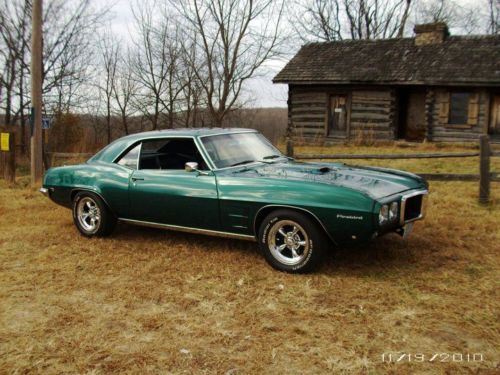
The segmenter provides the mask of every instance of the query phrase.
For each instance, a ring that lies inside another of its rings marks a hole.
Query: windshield
[[[282,157],[282,154],[263,136],[259,133],[249,133],[223,134],[221,135],[209,136],[201,138],[203,144],[211,159],[217,168],[222,168],[246,164],[258,161],[270,161],[274,159]]]

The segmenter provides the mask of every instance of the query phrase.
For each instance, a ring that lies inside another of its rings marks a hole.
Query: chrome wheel
[[[293,266],[301,263],[308,256],[311,249],[308,235],[301,225],[291,220],[279,220],[273,224],[268,233],[268,246],[271,253],[280,263]]]
[[[99,207],[95,201],[90,197],[86,196],[79,200],[77,206],[77,218],[80,225],[86,232],[91,233],[96,232],[99,228],[101,220],[101,213]]]

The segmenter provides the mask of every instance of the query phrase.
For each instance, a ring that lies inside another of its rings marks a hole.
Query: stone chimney
[[[415,37],[415,45],[419,46],[433,44],[438,44],[442,43],[449,34],[447,25],[443,21],[434,23],[415,25],[414,29]]]

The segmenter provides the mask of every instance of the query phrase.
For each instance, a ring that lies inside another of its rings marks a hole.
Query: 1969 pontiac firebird
[[[355,167],[339,163],[301,163],[285,156],[258,132],[248,129],[178,129],[135,134],[118,139],[97,153],[84,164],[52,168],[46,173],[41,191],[56,203],[72,209],[74,224],[85,237],[110,235],[118,220],[128,223],[204,234],[256,240],[266,260],[276,269],[291,272],[302,272],[310,270],[319,263],[324,253],[334,245],[370,240],[389,232],[395,232],[407,236],[415,220],[423,218],[424,198],[428,191],[426,181],[416,175],[396,170],[366,167]]]

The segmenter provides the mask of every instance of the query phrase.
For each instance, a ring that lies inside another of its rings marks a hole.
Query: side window
[[[452,92],[450,95],[449,124],[468,124],[468,111],[469,105],[470,93],[462,92]]]
[[[139,143],[125,154],[119,159],[118,164],[135,170],[137,167],[141,145],[140,143]]]
[[[192,138],[162,138],[143,141],[142,147],[139,159],[139,169],[177,170],[184,170],[186,162],[197,162],[200,170],[206,170],[207,167]]]

